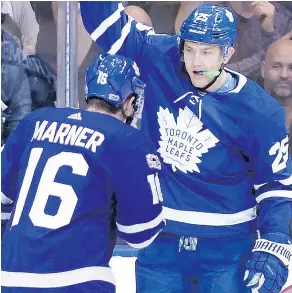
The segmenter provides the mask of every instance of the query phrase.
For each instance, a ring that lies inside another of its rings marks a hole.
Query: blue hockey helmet
[[[180,30],[181,39],[184,40],[209,44],[214,44],[218,45],[222,47],[227,47],[234,46],[236,42],[237,36],[237,28],[235,19],[231,11],[224,7],[216,6],[208,4],[203,4],[193,11],[189,16],[183,23]]]
[[[143,98],[145,84],[139,77],[140,73],[136,63],[129,58],[118,55],[111,55],[104,53],[96,57],[86,71],[85,82],[85,98],[87,103],[90,98],[100,98],[117,107],[122,106],[129,96],[133,95],[137,97],[137,99]]]

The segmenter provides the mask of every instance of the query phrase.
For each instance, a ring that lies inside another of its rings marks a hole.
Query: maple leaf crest
[[[164,109],[160,106],[158,113],[158,119],[160,135],[159,147],[158,152],[160,153],[164,163],[171,164],[174,172],[178,169],[185,173],[195,171],[200,173],[198,165],[201,161],[202,155],[208,152],[210,148],[214,147],[219,140],[207,129],[202,130],[203,124],[195,114],[186,106],[184,109],[179,109],[179,114],[176,121],[172,112],[171,114],[168,108]]]

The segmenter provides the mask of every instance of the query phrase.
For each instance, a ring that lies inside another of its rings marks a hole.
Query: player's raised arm
[[[80,9],[83,22],[84,25],[91,37],[102,49],[110,54],[120,54],[131,58],[138,63],[140,58],[141,60],[143,53],[143,47],[146,43],[146,40],[149,36],[154,34],[153,28],[146,26],[139,22],[137,23],[132,17],[125,14],[123,4],[118,2],[102,1],[80,1]]]
[[[133,133],[128,136],[126,144],[130,144],[134,147],[130,149],[122,146],[120,152],[116,153],[115,159],[111,163],[116,166],[113,176],[114,184],[117,200],[117,214],[116,223],[119,237],[120,237],[133,247],[138,248],[143,248],[151,244],[155,238],[163,228],[165,224],[162,213],[162,192],[160,186],[159,178],[161,170],[161,164],[159,159],[154,153],[150,143]]]
[[[286,133],[284,109],[280,109],[265,121],[263,123],[259,133],[256,135],[257,141],[253,143],[252,148],[256,159],[252,163],[255,171],[254,177],[256,197],[259,207],[259,228],[260,236],[255,245],[252,258],[247,264],[246,282],[250,287],[258,284],[260,277],[265,278],[264,287],[269,288],[273,286],[273,282],[277,279],[277,286],[282,287],[285,281],[279,281],[287,279],[288,270],[288,266],[291,261],[291,236],[289,232],[292,216],[292,187],[291,160],[288,153],[288,137]]]

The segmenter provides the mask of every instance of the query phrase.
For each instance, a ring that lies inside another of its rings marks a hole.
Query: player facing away
[[[164,213],[167,223],[164,230],[149,247],[139,251],[136,264],[137,293],[188,293],[192,292],[207,293],[250,293],[254,287],[258,287],[260,293],[278,293],[286,281],[291,254],[289,227],[291,221],[292,183],[291,171],[288,167],[288,138],[286,134],[284,111],[280,104],[258,85],[241,74],[225,68],[234,51],[238,31],[232,13],[224,8],[206,4],[197,8],[182,25],[180,36],[156,34],[153,29],[135,21],[124,13],[124,7],[120,2],[81,2],[80,6],[84,25],[94,41],[108,53],[117,53],[130,57],[137,62],[143,79],[146,83],[142,125],[142,129],[154,143],[166,168],[166,173],[160,181],[164,196]],[[258,229],[261,237],[255,242]]]
[[[162,198],[158,174],[161,169],[161,164],[151,144],[142,136],[141,132],[124,123],[135,111],[137,98],[143,96],[144,84],[139,78],[139,73],[136,64],[128,58],[103,54],[95,59],[87,71],[86,80],[86,100],[88,104],[87,110],[67,108],[45,108],[34,112],[22,120],[16,130],[9,138],[2,152],[2,203],[15,203],[2,242],[2,292],[78,293],[85,292],[108,293],[115,292],[115,282],[109,264],[117,234],[134,248],[144,248],[153,241],[165,224],[162,214],[161,202]]]

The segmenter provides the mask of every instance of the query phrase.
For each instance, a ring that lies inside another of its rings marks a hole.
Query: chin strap
[[[224,67],[223,63],[222,62],[220,69],[217,71],[209,71],[211,72],[206,71],[204,75],[204,72],[203,75],[208,76],[214,76],[214,79],[204,87],[202,88],[196,87],[197,89],[201,91],[205,91],[215,83],[219,76],[220,76],[222,72]],[[185,67],[185,63],[181,63],[183,64],[182,68],[182,72],[186,73],[190,80],[190,78],[187,72]]]
[[[197,89],[201,91],[205,91],[213,85],[221,74],[223,70],[223,64],[221,64],[221,66],[219,70],[217,71],[219,72],[210,72],[211,74],[209,76],[215,73],[220,73],[216,75],[212,81],[208,83],[205,87],[201,88],[197,87]],[[203,75],[208,76],[208,72],[205,73],[207,74],[203,74]]]

